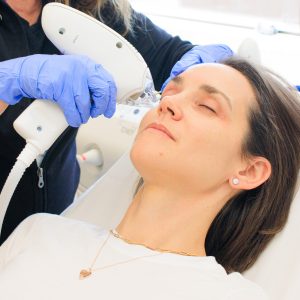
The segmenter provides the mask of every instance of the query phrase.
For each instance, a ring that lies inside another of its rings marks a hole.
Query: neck
[[[21,17],[27,21],[28,21],[30,25],[36,23],[41,12],[42,4],[40,0],[6,0],[7,4]]]
[[[117,228],[118,233],[125,238],[135,243],[143,244],[154,249],[162,249],[177,252],[184,252],[191,255],[206,256],[205,247],[205,239],[210,226],[213,220],[218,212],[224,204],[224,199],[215,200],[210,196],[201,197],[201,195],[194,196],[182,195],[160,187],[146,185],[137,193],[132,202],[123,219]]]

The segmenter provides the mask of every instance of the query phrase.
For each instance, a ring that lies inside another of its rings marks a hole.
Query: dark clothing
[[[72,202],[79,180],[79,169],[76,159],[76,150],[75,141],[77,129],[69,127],[47,152],[39,168],[35,162],[26,170],[12,198],[5,217],[0,240],[0,245],[18,224],[29,215],[38,212],[45,212],[59,214]],[[161,85],[167,78],[173,65],[180,59],[182,55],[193,47],[189,42],[184,42],[178,37],[173,37],[154,25],[151,21],[141,14],[134,12],[135,25],[133,34],[128,34],[124,37],[134,45],[144,58],[152,73],[156,89],[160,89]],[[46,54],[59,54],[59,52],[51,42],[45,37],[40,24],[40,19],[35,25],[31,26],[23,19],[16,14],[4,2],[0,0],[0,12],[2,21],[0,17],[0,61],[37,53]],[[12,124],[19,115],[34,99],[24,99],[17,104],[9,107],[0,117],[0,191],[3,186],[7,177],[15,162],[17,157],[25,145],[25,141],[14,131]],[[103,21],[116,31],[121,32],[123,28],[122,24],[113,22],[111,17]],[[39,175],[43,170],[44,187],[38,188]],[[109,6],[107,12],[109,17]]]

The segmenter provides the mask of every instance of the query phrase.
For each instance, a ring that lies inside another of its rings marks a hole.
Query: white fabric
[[[224,269],[215,261],[214,257],[190,257],[168,253],[159,254],[142,246],[131,245],[111,235],[94,267],[99,267],[132,258],[148,255],[157,255],[94,272],[92,276],[83,280],[79,280],[80,269],[89,267],[102,243],[108,237],[108,232],[88,223],[72,220],[59,216],[44,214],[38,214],[30,217],[23,222],[0,249],[0,292],[2,300],[18,300],[81,299],[102,299],[109,300],[113,299],[148,300],[160,299],[167,300],[187,299],[196,300],[262,300],[267,298],[259,287],[247,280],[237,273],[227,275]]]

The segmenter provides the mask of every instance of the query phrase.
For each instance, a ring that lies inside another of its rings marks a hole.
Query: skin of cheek
[[[187,144],[181,152],[185,153],[185,160],[182,165],[178,165],[178,169],[185,170],[185,174],[189,176],[189,184],[196,187],[201,186],[209,188],[214,187],[221,184],[229,178],[234,173],[234,167],[239,161],[240,154],[238,150],[239,141],[230,141],[230,137],[219,132],[213,132],[212,134],[217,138],[213,139],[209,136],[204,137],[200,140],[194,140]],[[194,150],[190,151],[192,147]]]
[[[229,128],[227,130],[221,130],[218,128],[214,128],[208,131],[202,128],[197,128],[194,132],[189,135],[189,138],[185,139],[177,151],[185,158],[178,161],[175,167],[173,168],[172,173],[181,175],[181,180],[186,180],[187,177],[190,186],[202,188],[204,187],[209,188],[213,187],[222,183],[228,179],[232,175],[235,165],[239,163],[240,153],[239,149],[240,141],[239,137],[234,133],[228,134]]]

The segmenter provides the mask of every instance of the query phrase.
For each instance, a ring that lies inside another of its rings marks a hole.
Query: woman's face
[[[227,182],[233,177],[243,162],[241,148],[248,131],[248,115],[250,107],[254,107],[256,103],[255,97],[250,85],[244,76],[233,68],[219,64],[203,64],[192,68],[175,78],[168,84],[163,92],[159,106],[149,111],[142,120],[141,124],[131,151],[131,157],[134,164],[146,182],[162,184],[169,184],[175,188],[194,190],[198,192],[208,191]]]

